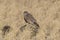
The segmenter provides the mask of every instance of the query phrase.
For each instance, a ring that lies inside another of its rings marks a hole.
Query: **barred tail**
[[[34,26],[35,24],[38,28],[40,26],[35,22],[34,21]]]

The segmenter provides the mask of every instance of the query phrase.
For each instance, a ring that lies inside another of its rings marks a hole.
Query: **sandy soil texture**
[[[0,0],[0,40],[60,40],[60,0]],[[36,20],[39,25],[39,28],[37,33],[36,36],[34,31],[37,30],[33,28],[36,26],[26,23],[24,19],[24,15],[23,12],[26,11],[30,13]],[[5,27],[8,26],[10,27]]]

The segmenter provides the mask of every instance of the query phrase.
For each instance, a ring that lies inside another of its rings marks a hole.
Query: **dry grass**
[[[22,32],[18,29],[27,23],[24,21],[23,11],[24,13],[25,10],[31,13],[35,18],[40,26],[39,31],[36,37],[36,40],[55,40],[60,40],[60,1],[58,0],[0,0],[0,40],[35,40],[34,38],[32,39],[30,39],[31,33],[30,25],[31,26],[33,25],[27,24],[27,25],[24,31],[25,32]],[[10,32],[5,35],[3,39],[1,28],[2,29],[4,26],[5,25],[10,25],[11,29]]]

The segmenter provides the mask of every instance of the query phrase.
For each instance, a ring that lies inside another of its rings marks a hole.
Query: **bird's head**
[[[29,14],[28,11],[24,11],[24,15],[28,15]]]

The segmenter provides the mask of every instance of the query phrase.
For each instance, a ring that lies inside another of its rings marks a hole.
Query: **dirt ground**
[[[60,40],[60,0],[0,0],[0,40]],[[37,21],[38,25],[39,23],[40,29],[39,27],[38,32],[36,36],[32,38],[31,37],[31,33],[32,35],[31,31],[33,31],[29,28],[32,26],[33,28],[33,25],[26,23],[24,19],[24,14],[23,13],[24,11],[28,11],[32,16],[33,14],[33,16]],[[3,35],[3,31],[2,30],[5,25],[9,25],[11,27],[9,31],[10,32],[5,32],[5,35]],[[24,28],[23,33],[20,29],[23,25],[27,25],[25,29]]]

